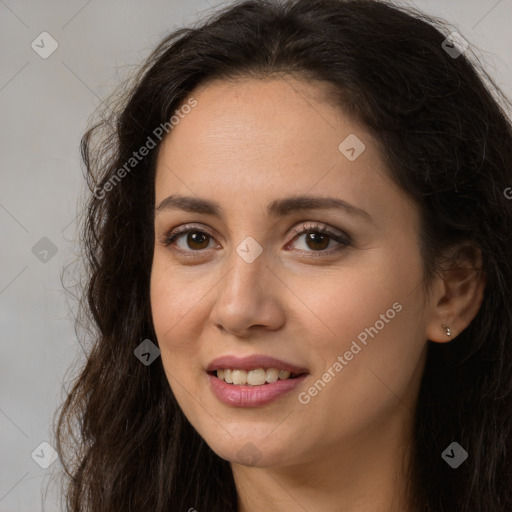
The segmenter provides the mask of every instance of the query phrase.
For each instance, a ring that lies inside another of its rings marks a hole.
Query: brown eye
[[[313,232],[306,234],[306,244],[310,249],[315,250],[325,250],[329,245],[331,236],[320,233]]]
[[[208,247],[209,240],[210,238],[208,234],[202,232],[196,231],[192,231],[187,234],[186,241],[186,245],[191,249],[196,250],[200,250],[204,249]],[[205,243],[206,240],[206,245]]]
[[[348,235],[342,232],[338,233],[330,230],[328,227],[316,224],[307,226],[303,224],[300,229],[295,230],[295,236],[291,243],[293,245],[297,244],[299,240],[302,242],[302,247],[298,247],[299,252],[308,253],[313,257],[332,254],[345,248],[351,244],[351,240]],[[174,246],[175,252],[188,253],[191,257],[196,253],[206,252],[207,249],[211,248],[210,242],[214,241],[213,236],[203,230],[188,226],[183,226],[178,228],[168,236],[164,237],[161,243],[166,246]]]
[[[292,243],[299,251],[309,253],[315,256],[328,255],[343,249],[351,244],[351,238],[342,232],[336,233],[325,226],[316,224],[310,225],[302,224],[299,229],[294,231],[295,236]],[[331,247],[331,242],[334,247]]]
[[[212,238],[209,234],[197,229],[181,229],[169,236],[165,237],[162,243],[166,246],[175,245],[178,250],[184,252],[198,252],[207,249]]]

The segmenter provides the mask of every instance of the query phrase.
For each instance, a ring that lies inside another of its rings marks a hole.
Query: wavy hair
[[[506,191],[512,184],[512,132],[508,100],[478,62],[470,48],[456,58],[446,52],[442,43],[450,32],[445,22],[412,9],[372,0],[237,1],[190,27],[176,30],[160,43],[131,81],[110,101],[108,114],[93,124],[82,139],[81,147],[88,187],[87,210],[79,229],[86,275],[77,323],[87,326],[89,343],[87,359],[58,410],[55,425],[57,449],[64,468],[63,496],[69,512],[187,511],[194,507],[213,512],[237,511],[237,494],[229,462],[217,456],[189,423],[173,396],[160,359],[147,367],[134,357],[134,350],[145,338],[156,340],[150,308],[149,284],[154,242],[153,214],[156,159],[160,145],[154,129],[165,125],[199,84],[242,77],[262,78],[282,74],[329,84],[333,101],[346,115],[360,123],[375,137],[391,177],[418,204],[422,223],[420,238],[427,286],[438,271],[443,251],[459,241],[481,250],[486,287],[480,310],[469,326],[449,344],[429,342],[427,360],[415,414],[413,460],[408,477],[410,501],[416,512],[508,512],[512,511],[512,204]],[[467,450],[470,458],[456,470],[447,465],[440,454],[454,440]],[[126,163],[151,137],[156,146],[127,170]]]

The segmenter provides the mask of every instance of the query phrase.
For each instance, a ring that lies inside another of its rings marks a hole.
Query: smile
[[[248,371],[241,369],[220,369],[215,372],[217,378],[229,384],[238,385],[242,385],[259,386],[273,383],[279,380],[284,380],[296,378],[299,374],[284,370],[280,370],[276,368],[258,368]]]
[[[235,407],[256,407],[268,404],[288,394],[305,380],[309,374],[305,368],[267,355],[254,355],[240,357],[233,355],[222,356],[210,362],[205,370],[209,383],[209,387],[215,397],[224,404]]]

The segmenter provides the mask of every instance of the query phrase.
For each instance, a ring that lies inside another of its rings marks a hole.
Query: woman
[[[236,3],[194,28],[178,30],[160,43],[110,117],[92,128],[81,142],[91,193],[83,237],[90,274],[83,306],[96,330],[88,360],[61,410],[57,430],[58,450],[70,476],[65,495],[69,511],[210,511],[479,512],[512,510],[511,438],[512,426],[512,204],[505,191],[512,185],[512,130],[504,108],[509,104],[490,78],[469,62],[466,40],[424,15],[376,1],[300,0],[285,2],[249,1]]]

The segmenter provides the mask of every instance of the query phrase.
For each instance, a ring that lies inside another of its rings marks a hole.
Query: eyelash
[[[316,254],[312,257],[323,257],[338,252],[351,245],[352,241],[347,234],[340,235],[332,231],[328,227],[318,224],[308,224],[304,223],[292,231],[293,236],[292,241],[305,234],[322,234],[327,235],[342,246],[333,249],[316,251],[311,250],[307,251],[302,250],[299,252]],[[174,230],[168,235],[164,235],[160,243],[165,246],[170,246],[175,240],[184,235],[192,232],[204,234],[212,238],[214,237],[208,232],[190,225],[184,225]],[[182,253],[203,253],[208,249],[194,250],[173,249]],[[191,257],[199,257],[199,255]]]

